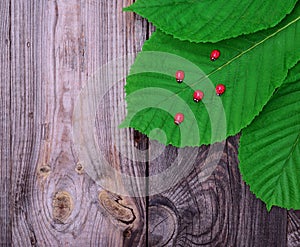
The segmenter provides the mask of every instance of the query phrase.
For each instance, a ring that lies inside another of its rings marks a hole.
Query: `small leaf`
[[[300,4],[284,21],[274,28],[253,34],[219,42],[215,44],[207,43],[192,43],[175,39],[158,30],[145,44],[142,51],[138,56],[127,79],[126,91],[127,95],[128,115],[120,127],[132,127],[165,144],[171,144],[178,147],[189,146],[198,146],[224,140],[228,136],[234,135],[251,122],[271,97],[276,88],[280,86],[286,77],[289,68],[295,65],[300,58],[300,49],[295,49],[300,41]],[[193,102],[193,90],[201,90],[205,93],[203,100],[198,103]],[[173,118],[178,111],[185,114],[184,122],[178,126],[174,125]],[[220,83],[226,85],[226,92],[221,96],[216,96],[214,87]],[[177,70],[185,70],[185,78],[183,83],[176,83],[175,74]],[[221,56],[214,62],[210,61],[210,54],[213,49],[221,50]]]
[[[300,63],[291,70],[284,84],[278,90],[264,108],[258,117],[248,127],[243,130],[239,150],[240,168],[244,181],[250,185],[251,191],[255,193],[257,197],[261,199],[266,203],[268,210],[274,205],[286,208],[300,209],[300,141],[300,109],[299,105],[300,93],[300,77],[297,81],[291,82],[291,78],[295,78],[295,74],[300,71]]]
[[[287,14],[291,12],[297,1],[295,0],[279,0],[275,1],[267,0],[249,0],[245,1],[235,0],[229,0],[225,1],[221,0],[208,1],[198,0],[137,0],[136,2],[124,10],[135,12],[146,18],[161,30],[181,40],[187,40],[197,42],[216,42],[221,40],[238,36],[242,34],[247,34],[272,27],[279,23]]]

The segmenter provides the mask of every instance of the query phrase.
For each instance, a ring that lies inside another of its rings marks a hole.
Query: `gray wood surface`
[[[0,156],[1,167],[0,172],[0,225],[1,223],[0,232],[0,246],[10,245],[12,240],[11,235],[12,231],[11,216],[10,212],[12,207],[11,196],[11,156],[11,113],[10,102],[11,98],[10,77],[11,66],[10,59],[10,19],[11,19],[10,12],[10,4],[6,1],[0,1],[0,11],[1,15],[0,22],[0,45],[1,49],[0,58],[0,73],[1,79],[0,96],[1,94],[0,103],[1,116],[0,127],[0,143],[1,147]]]
[[[238,168],[237,150],[239,137],[230,137],[225,143],[224,148],[221,144],[216,144],[213,152],[209,151],[209,147],[203,147],[199,148],[197,158],[189,175],[167,191],[158,195],[151,197],[150,204],[154,206],[154,210],[150,210],[149,222],[149,226],[155,225],[158,221],[157,216],[158,207],[167,207],[169,213],[176,223],[174,227],[166,221],[160,224],[166,224],[165,226],[161,226],[157,229],[152,229],[153,233],[150,238],[151,245],[154,245],[160,241],[164,240],[165,231],[160,231],[159,228],[165,228],[174,233],[170,238],[167,246],[282,246],[286,246],[286,220],[287,214],[285,210],[277,208],[273,208],[269,214],[267,211],[265,205],[252,194],[241,178]],[[174,160],[174,156],[178,155],[178,150],[172,147],[168,147],[162,156],[155,160],[150,167],[150,173],[156,173],[156,169],[162,170],[164,165],[166,167]],[[202,181],[202,171],[208,164],[212,164],[215,162],[219,163],[208,178]],[[216,154],[221,151],[221,158]]]
[[[72,130],[72,115],[76,98],[90,77],[104,64],[116,56],[125,56],[128,51],[136,53],[140,48],[147,35],[148,24],[144,21],[122,13],[122,6],[131,2],[103,1],[12,1],[6,4],[0,3],[3,14],[1,18],[1,43],[2,47],[1,62],[1,73],[3,80],[1,90],[2,115],[7,121],[1,126],[4,133],[1,159],[5,161],[1,170],[4,197],[1,201],[1,215],[3,222],[1,229],[1,241],[9,246],[11,240],[14,246],[123,246],[144,246],[146,241],[145,202],[144,197],[128,198],[120,198],[106,192],[87,175],[73,147]],[[123,170],[144,176],[144,166],[131,161]],[[102,145],[111,153],[112,142],[107,138],[103,138]],[[134,134],[133,130],[126,130],[124,136],[133,144]],[[123,97],[123,81],[111,94],[119,94]],[[125,162],[116,155],[111,158],[120,166]],[[116,104],[119,99],[107,98],[109,104]],[[104,119],[100,126],[109,126],[110,119]],[[131,156],[130,147],[127,155]],[[127,66],[124,70],[125,77]]]
[[[300,212],[291,210],[288,215],[288,246],[291,247],[299,247],[300,245]]]
[[[1,140],[0,203],[0,246],[7,246],[239,246],[300,246],[300,218],[298,212],[274,208],[268,214],[262,202],[255,198],[241,179],[238,169],[237,150],[239,137],[228,138],[223,149],[215,145],[216,150],[210,153],[208,147],[184,150],[185,155],[196,152],[196,158],[187,174],[180,179],[180,173],[173,173],[175,185],[166,184],[163,178],[156,184],[145,179],[145,184],[133,192],[133,196],[116,195],[92,179],[90,164],[85,164],[78,155],[73,134],[73,111],[81,92],[92,77],[96,75],[102,67],[113,59],[121,58],[120,66],[115,70],[123,76],[100,100],[91,94],[91,101],[99,103],[95,124],[95,136],[99,150],[114,169],[135,177],[155,176],[170,168],[181,150],[171,147],[162,147],[155,142],[149,142],[145,136],[130,129],[119,130],[116,126],[125,116],[126,112],[123,87],[130,63],[129,54],[136,54],[154,29],[145,20],[131,13],[122,13],[122,7],[129,5],[132,1],[57,0],[23,1],[0,1],[1,91],[1,109],[0,136]],[[204,168],[216,160],[217,166],[206,180],[201,179]],[[129,191],[119,178],[108,178],[109,182],[117,184],[122,191]],[[146,196],[147,192],[156,190],[159,184],[166,185],[165,190]]]

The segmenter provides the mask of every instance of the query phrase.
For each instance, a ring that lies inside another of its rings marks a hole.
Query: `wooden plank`
[[[211,153],[208,146],[196,149],[196,159],[188,176],[178,179],[181,173],[168,174],[179,181],[177,185],[169,187],[165,184],[167,190],[150,198],[149,217],[149,246],[271,246],[286,246],[286,211],[275,207],[268,213],[264,204],[253,195],[241,179],[238,169],[237,149],[239,137],[231,137],[226,142],[224,148],[219,144],[214,145],[215,150]],[[173,165],[180,150],[169,146],[155,159],[150,163],[150,175],[159,174]],[[193,154],[190,148],[184,150],[182,160],[194,158],[189,154]],[[218,164],[211,172],[209,167],[214,165],[214,162]],[[213,173],[209,174],[202,174],[205,170]],[[179,165],[185,167],[186,161]],[[218,158],[219,153],[221,158]]]
[[[11,0],[11,31],[12,53],[11,60],[11,104],[12,164],[11,199],[14,203],[13,214],[13,222],[12,237],[14,246],[87,246],[141,246],[145,245],[146,226],[145,221],[145,200],[142,196],[134,198],[118,196],[107,192],[87,175],[89,164],[82,164],[74,148],[76,144],[72,134],[72,116],[76,100],[84,86],[99,68],[114,58],[122,57],[125,62],[128,52],[136,53],[145,39],[148,26],[144,20],[133,18],[134,14],[122,14],[122,7],[131,3],[131,1],[84,1],[76,0],[71,2],[62,0],[21,1]],[[139,148],[143,148],[143,138],[139,138],[132,130],[118,130],[109,128],[112,121],[118,122],[125,114],[124,94],[123,89],[124,79],[110,90],[104,99],[108,107],[98,111],[97,120],[97,132],[101,151],[116,168],[130,175],[145,176],[145,162],[133,160]],[[122,149],[121,154],[115,150],[114,137],[122,135],[130,144]],[[9,244],[10,227],[5,232],[1,231],[6,237],[3,241]],[[128,64],[118,69],[126,76]],[[117,112],[110,108],[119,104],[123,110]],[[119,114],[115,119],[108,117],[113,112]],[[6,107],[8,97],[2,99],[2,105]],[[2,170],[2,176],[7,176],[8,170]],[[9,213],[9,204],[3,209]],[[9,219],[4,212],[5,221],[9,223]],[[1,59],[8,59],[5,52]],[[135,193],[143,193],[144,187]],[[9,126],[1,126],[9,131]],[[3,93],[9,95],[6,88]],[[7,144],[10,140],[4,140]]]
[[[288,233],[287,237],[288,243],[287,247],[296,247],[300,246],[300,211],[298,211],[290,210],[288,214]]]
[[[10,200],[11,189],[10,172],[10,162],[9,158],[11,153],[11,147],[10,124],[11,126],[10,117],[11,112],[10,109],[10,3],[7,1],[0,1],[0,11],[1,15],[0,22],[0,50],[1,48],[0,61],[1,64],[0,69],[1,82],[0,95],[1,93],[0,102],[1,117],[0,126],[0,147],[1,145],[0,158],[1,165],[0,174],[0,223],[2,227],[0,229],[0,245],[3,246],[6,244],[11,245],[12,238],[11,233],[11,219],[10,214],[12,206],[13,206]]]

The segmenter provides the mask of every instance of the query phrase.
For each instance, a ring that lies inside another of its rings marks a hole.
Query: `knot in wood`
[[[55,222],[63,224],[65,223],[71,214],[74,206],[73,204],[73,200],[71,196],[68,192],[64,191],[61,191],[56,193],[53,199],[52,205],[53,207],[53,218]]]
[[[100,204],[105,211],[114,219],[125,224],[132,224],[135,219],[136,218],[132,209],[118,202],[120,201],[115,199],[105,191],[103,191],[99,193],[99,200]]]
[[[177,229],[177,219],[176,214],[173,210],[166,206],[162,205],[155,205],[149,207],[149,228],[148,232],[149,240],[149,245],[152,246],[165,246],[171,243],[172,243],[173,239],[176,235]]]
[[[126,238],[130,238],[132,233],[132,230],[129,228],[125,229],[123,232],[123,236]]]
[[[51,170],[51,167],[48,165],[44,165],[40,167],[38,171],[38,175],[42,177],[46,177],[50,174]]]
[[[84,168],[82,164],[81,163],[77,163],[75,170],[78,174],[82,174],[84,172]]]

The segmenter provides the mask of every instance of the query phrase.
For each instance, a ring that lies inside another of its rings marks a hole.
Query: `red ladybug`
[[[196,90],[193,95],[193,100],[197,103],[203,99],[204,95],[204,93],[200,90]]]
[[[175,74],[176,78],[176,79],[178,83],[182,83],[184,79],[185,75],[184,71],[180,70],[176,71],[176,76]]]
[[[210,57],[211,61],[214,61],[219,58],[220,54],[220,51],[218,50],[213,50],[211,53]]]
[[[216,94],[219,96],[223,94],[224,93],[226,89],[224,85],[223,84],[219,84],[217,85],[215,91],[216,89]]]
[[[174,123],[177,125],[181,124],[184,120],[184,115],[181,113],[177,113],[174,118]]]

